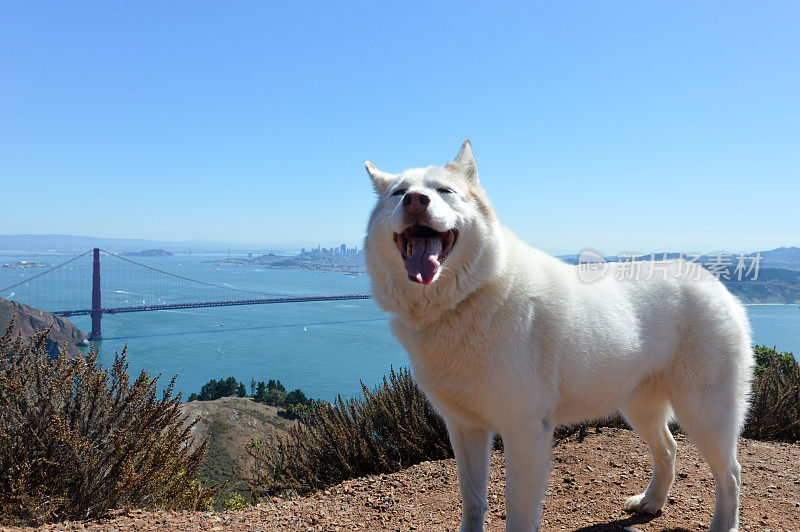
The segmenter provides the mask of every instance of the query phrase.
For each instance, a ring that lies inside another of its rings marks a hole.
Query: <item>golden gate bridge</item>
[[[110,314],[178,309],[250,305],[372,299],[369,294],[318,295],[283,294],[237,288],[226,283],[220,284],[207,280],[193,279],[143,264],[99,248],[94,248],[39,273],[28,277],[0,290],[0,297],[15,300],[33,307],[64,317],[84,315],[91,316],[90,340],[102,340],[101,321],[103,314]]]

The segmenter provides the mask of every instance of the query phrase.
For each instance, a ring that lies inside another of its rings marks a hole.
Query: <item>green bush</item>
[[[198,478],[194,478],[191,482],[187,484],[186,488],[175,496],[168,504],[161,504],[160,506],[172,509],[183,509],[208,512],[214,510],[214,494],[217,493],[218,487],[206,488]]]
[[[28,343],[13,337],[12,324],[0,340],[0,499],[0,523],[34,525],[52,521],[93,518],[113,509],[128,507],[155,508],[199,508],[207,505],[214,490],[201,487],[196,479],[206,446],[205,442],[192,449],[191,433],[194,423],[188,424],[180,409],[181,395],[173,396],[174,378],[159,399],[157,379],[144,372],[131,384],[125,349],[107,369],[98,363],[94,347],[86,357],[72,361],[62,356],[50,361],[45,351],[47,330]]]
[[[788,352],[778,353],[775,346],[771,347],[756,345],[754,351],[756,362],[755,374],[757,378],[765,373],[769,368],[775,368],[780,374],[789,374],[796,370],[798,363],[793,354]]]
[[[312,402],[301,422],[292,428],[288,436],[264,440],[253,440],[245,450],[255,461],[250,471],[241,475],[255,499],[292,491],[302,493],[332,485],[346,479],[372,474],[396,471],[422,461],[453,457],[444,423],[416,386],[409,371],[393,369],[387,379],[371,392],[363,386],[364,398],[344,401],[339,397],[335,404]]]
[[[223,498],[221,502],[221,506],[223,510],[235,510],[245,508],[250,506],[250,504],[240,493],[236,492],[232,492],[227,496]]]
[[[791,353],[778,353],[775,349],[757,345],[754,349],[757,364],[750,409],[743,432],[745,437],[763,440],[800,441],[800,365]]]

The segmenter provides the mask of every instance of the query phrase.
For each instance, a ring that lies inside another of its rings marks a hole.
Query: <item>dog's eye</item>
[[[437,191],[438,192],[442,194],[448,194],[453,193],[453,190],[450,189],[445,187],[441,187],[436,189]]]
[[[405,194],[406,193],[406,189],[402,188],[399,188],[392,193],[391,196],[400,196]]]

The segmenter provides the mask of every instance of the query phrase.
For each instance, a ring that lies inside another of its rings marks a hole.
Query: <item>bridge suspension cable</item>
[[[0,296],[20,301],[34,307],[63,316],[92,315],[92,339],[101,339],[100,320],[103,313],[110,314],[174,309],[323,301],[362,300],[372,298],[367,294],[311,295],[302,293],[286,294],[239,288],[226,283],[220,284],[207,280],[195,279],[156,268],[99,248],[94,248],[37,274],[22,279],[0,290]],[[92,253],[94,258],[81,260]]]
[[[0,294],[4,293],[14,288],[34,280],[70,264],[92,252],[92,250],[89,250],[68,260],[39,273],[4,288],[0,290]]]
[[[230,291],[277,297],[287,296],[287,294],[272,293],[259,291],[248,290],[201,281],[172,273],[150,266],[140,263],[108,251],[100,249],[100,251],[119,260],[127,262],[136,266],[150,270],[168,276],[198,284]],[[85,253],[87,254],[91,252],[90,251]]]

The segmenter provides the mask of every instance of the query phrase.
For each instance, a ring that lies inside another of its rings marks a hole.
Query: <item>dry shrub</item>
[[[754,349],[756,356],[757,364],[750,409],[743,432],[744,437],[762,440],[775,440],[793,442],[800,441],[800,365],[791,353],[778,353],[775,349],[757,345]]]
[[[587,428],[593,428],[595,433],[600,433],[602,428],[613,428],[630,429],[630,427],[622,415],[617,413],[609,416],[571,425],[560,425],[555,428],[554,433],[554,438],[556,441],[569,438],[577,432],[578,434],[577,438],[581,443],[586,435]]]
[[[390,473],[423,461],[452,458],[453,454],[445,424],[416,385],[408,369],[402,368],[396,372],[394,368],[372,392],[362,385],[364,398],[344,401],[340,398],[333,405],[316,402],[286,436],[252,441],[245,449],[255,462],[249,472],[238,472],[238,476],[245,481],[255,501],[273,495],[309,492],[324,488],[350,478],[373,474]],[[628,427],[620,416],[612,416],[592,423],[556,428],[556,439],[565,438],[579,430],[583,433],[587,427]],[[502,439],[495,437],[494,448],[502,451]]]
[[[302,493],[322,488],[351,478],[372,474],[392,472],[426,460],[435,460],[453,457],[444,422],[417,387],[407,369],[393,370],[371,393],[362,383],[364,398],[344,401],[339,397],[335,404],[315,403],[298,424],[291,429],[289,435],[268,440],[253,440],[246,449],[256,462],[248,474],[240,474],[255,499],[288,492]]]
[[[335,404],[315,403],[286,437],[252,441],[247,447],[247,453],[254,458],[254,465],[248,474],[239,473],[240,478],[246,482],[255,500],[265,496],[295,492],[302,493],[323,488],[347,479],[370,474],[387,473],[424,461],[453,457],[444,423],[415,384],[408,369],[390,372],[381,385],[371,392],[364,387],[364,398],[345,401],[339,398]],[[744,431],[746,437],[760,439],[794,441],[800,440],[800,369],[792,354],[779,354],[772,349],[755,347],[758,361],[751,408]],[[602,427],[629,428],[623,417],[616,414],[605,418],[571,426],[558,426],[555,431],[555,440],[567,438],[578,432],[580,441],[590,427],[599,432]],[[502,441],[497,437],[494,448],[502,449]],[[674,432],[681,430],[674,422],[669,427]]]
[[[125,350],[116,357],[109,369],[98,364],[96,351],[92,349],[85,359],[70,361],[62,355],[52,361],[44,351],[47,330],[29,342],[12,336],[13,322],[0,341],[0,521],[9,524],[37,524],[68,519],[84,519],[104,514],[107,510],[132,507],[193,508],[207,504],[213,490],[201,487],[196,479],[206,444],[191,449],[190,433],[193,424],[184,425],[186,419],[180,412],[181,395],[173,396],[174,379],[158,399],[157,379],[144,372],[131,384]]]

